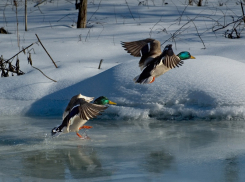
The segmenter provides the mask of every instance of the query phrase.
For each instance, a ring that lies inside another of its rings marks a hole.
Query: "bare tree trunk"
[[[198,6],[202,6],[202,0],[199,0],[197,7]]]
[[[189,0],[189,5],[193,5],[193,0]]]
[[[25,31],[27,31],[27,0],[25,0]]]
[[[77,28],[86,28],[87,11],[87,0],[80,0],[80,3],[77,3],[77,0],[76,1],[76,9],[79,9],[78,18],[77,24]]]

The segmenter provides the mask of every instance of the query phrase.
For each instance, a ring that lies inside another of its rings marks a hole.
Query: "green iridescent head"
[[[103,105],[110,104],[115,105],[117,104],[111,101],[106,97],[105,96],[101,96],[99,97],[96,99],[95,98],[94,104]]]
[[[191,56],[192,55],[188,52],[186,51],[182,51],[184,52],[180,52],[177,56],[182,60],[191,59],[195,59],[195,57]]]

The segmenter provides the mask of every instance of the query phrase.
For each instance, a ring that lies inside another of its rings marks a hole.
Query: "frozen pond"
[[[159,121],[155,120],[139,121],[130,121],[94,120],[87,123],[94,127],[87,132],[91,140],[81,140],[73,133],[62,135],[56,138],[50,137],[50,130],[61,122],[58,118],[8,118],[0,118],[0,181],[82,181],[125,181],[180,181],[217,182],[219,181],[236,182],[245,180],[245,121]]]

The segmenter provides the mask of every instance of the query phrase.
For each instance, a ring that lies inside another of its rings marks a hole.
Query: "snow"
[[[169,1],[167,5],[162,5],[162,0],[149,1],[147,6],[138,5],[138,1],[130,1],[127,6],[123,0],[117,2],[110,0],[101,2],[97,0],[88,3],[88,28],[82,29],[75,29],[75,23],[77,16],[73,1],[65,1],[48,1],[42,4],[38,9],[33,1],[28,1],[28,32],[24,31],[24,18],[23,14],[24,8],[19,8],[18,12],[20,43],[21,47],[25,47],[37,41],[35,34],[37,34],[48,51],[58,66],[57,69],[40,45],[34,44],[31,51],[34,66],[40,69],[48,76],[58,82],[53,82],[42,75],[39,71],[32,68],[26,61],[27,55],[20,54],[20,69],[26,73],[25,75],[5,78],[1,78],[0,85],[0,116],[61,116],[64,109],[72,96],[80,93],[86,96],[93,97],[106,96],[119,105],[115,106],[110,106],[100,118],[105,119],[147,119],[151,118],[164,119],[175,119],[179,120],[188,119],[215,119],[219,120],[226,119],[244,119],[245,115],[245,83],[244,74],[245,66],[243,33],[240,39],[227,39],[223,37],[224,30],[217,31],[214,35],[211,29],[214,24],[214,19],[222,18],[224,10],[227,16],[236,14],[237,18],[241,13],[240,6],[233,1],[225,2],[225,6],[217,6],[218,2],[214,0],[202,7],[190,6],[186,7],[185,1]],[[172,43],[175,54],[185,50],[190,52],[197,59],[184,61],[183,67],[173,69],[156,79],[154,83],[147,85],[134,84],[133,78],[141,73],[138,64],[139,58],[134,58],[124,51],[120,43],[122,41],[132,41],[142,39],[152,37],[162,42],[169,40],[162,46]],[[0,47],[1,53],[6,60],[19,51],[16,39],[16,18],[9,1],[5,1],[0,4],[9,4],[4,11],[5,18],[0,19],[0,23],[10,34],[6,35],[0,34]],[[194,24],[190,23],[181,30],[181,34],[177,36],[173,42],[169,39],[174,32],[179,29],[187,22],[189,18],[195,19]],[[102,69],[98,69],[99,61],[103,58]],[[205,44],[206,50],[203,46],[202,40]],[[181,21],[177,19],[181,16]],[[227,22],[232,20],[227,18]]]

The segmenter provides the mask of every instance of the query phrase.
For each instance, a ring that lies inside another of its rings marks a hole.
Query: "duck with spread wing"
[[[89,103],[95,98],[93,97],[87,97],[83,95],[79,94],[77,95],[72,97],[65,110],[63,114],[63,122],[58,127],[54,127],[51,131],[51,135],[54,136],[60,133],[63,133],[76,132],[77,136],[80,138],[84,139],[84,137],[79,134],[79,130],[84,129],[89,129],[93,127],[84,125],[87,121],[97,116],[106,109],[109,108],[105,105],[107,104],[111,104],[115,105],[117,104],[111,101],[106,97],[102,96],[98,98],[93,102],[95,103]]]
[[[128,53],[129,53],[133,56],[137,57],[141,57],[140,61],[139,62],[139,67],[141,68],[142,72],[142,73],[134,78],[135,83],[146,84],[148,84],[154,82],[156,78],[173,68],[181,66],[184,62],[181,60],[192,59],[196,59],[189,52],[185,51],[179,53],[179,54],[175,55],[172,49],[172,44],[167,45],[164,49],[165,50],[161,51],[161,45],[159,41],[154,39],[149,38],[141,40],[130,42],[122,42],[122,45]]]

